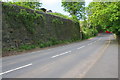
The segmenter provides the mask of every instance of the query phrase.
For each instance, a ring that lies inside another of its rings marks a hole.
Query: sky
[[[54,12],[63,13],[65,15],[69,15],[69,13],[68,13],[63,10],[65,8],[61,7],[62,3],[61,5],[61,0],[41,0],[40,2],[44,3],[42,4],[42,8],[43,7],[47,9],[48,10],[52,10]]]
[[[65,15],[69,15],[70,14],[66,12],[62,9],[65,9],[60,5],[62,5],[61,2],[63,0],[41,0],[40,2],[44,3],[42,5],[42,7],[47,9],[48,10],[53,10],[51,11],[61,13]],[[93,0],[85,0],[86,4],[86,6]]]
[[[54,12],[62,13],[62,14],[70,16],[69,15],[69,13],[64,11],[64,9],[61,5],[63,4],[61,4],[62,0],[41,0],[40,1],[42,4],[42,8],[46,8],[48,10],[52,10]],[[86,6],[91,2],[93,1],[91,0],[85,0],[86,4]],[[15,1],[13,0],[1,0],[4,1]],[[34,1],[36,0],[34,0],[32,0]],[[38,2],[39,0],[37,0]]]

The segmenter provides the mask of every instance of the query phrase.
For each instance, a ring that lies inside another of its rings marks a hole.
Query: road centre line
[[[50,58],[54,58],[65,54],[72,52],[70,51],[66,52],[65,52],[58,55],[53,56]],[[86,46],[82,46],[78,48],[77,49],[85,48],[84,47]],[[93,44],[94,42],[98,42],[96,41],[93,42],[88,44],[89,45]]]
[[[87,44],[90,45],[94,43],[92,43]]]
[[[99,39],[93,42],[94,43],[102,39],[103,38],[99,38]]]
[[[34,52],[30,52],[33,53],[38,53],[42,51],[36,51]]]
[[[86,46],[82,46],[76,49],[80,49]]]
[[[32,65],[32,63],[26,65],[13,69],[0,73],[0,75],[6,74],[20,69],[27,67]]]
[[[53,56],[50,58],[54,58],[65,54],[72,52],[70,51],[68,51],[63,53],[62,53],[58,55]]]

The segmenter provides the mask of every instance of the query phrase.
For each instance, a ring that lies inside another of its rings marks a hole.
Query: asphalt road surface
[[[2,71],[0,74],[3,78],[118,78],[118,44],[113,35],[114,34],[100,34],[99,36],[86,40],[65,45],[52,48],[42,50],[24,54],[6,57],[2,58]]]

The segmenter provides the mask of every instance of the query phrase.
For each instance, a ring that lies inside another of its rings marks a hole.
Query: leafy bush
[[[78,22],[77,16],[73,15],[70,17],[66,15],[64,15],[60,13],[47,13],[53,15],[67,19],[69,19],[73,21]]]
[[[83,39],[87,39],[96,35],[98,32],[96,29],[92,29],[85,27],[82,28],[83,34]]]
[[[27,8],[37,10],[41,9],[40,8],[42,3],[36,2],[8,2],[12,4],[13,4]]]
[[[83,39],[87,39],[96,35],[98,32],[96,28],[89,25],[88,26],[88,22],[86,21],[80,21],[82,34],[83,34]]]
[[[66,15],[64,15],[60,13],[47,13],[49,14],[57,16],[68,19],[70,19],[70,17]]]
[[[33,34],[35,31],[35,25],[36,25],[40,23],[35,24],[37,23],[34,23],[37,21],[35,20],[40,20],[40,19],[44,20],[44,18],[42,14],[35,13],[37,12],[35,11],[32,13],[28,11],[25,9],[20,9],[20,11],[18,12],[14,12],[8,11],[10,12],[6,13],[8,17],[7,16],[8,19],[6,20],[11,20],[11,18],[14,18],[17,22],[21,22],[26,26],[24,27],[28,30],[27,31]],[[12,5],[11,7],[10,3],[3,3],[3,6],[6,5],[10,8],[7,8],[7,10],[15,10],[14,6]]]
[[[24,24],[25,25],[27,30],[33,34],[35,31],[35,26],[34,28],[35,23],[32,22],[36,22],[34,21],[41,17],[43,18],[44,17],[40,14],[35,13],[37,12],[32,13],[28,12],[24,9],[22,9],[21,8],[20,13],[16,14],[17,16],[17,18],[21,19],[21,20]]]
[[[34,45],[29,45],[25,44],[27,45],[23,45],[18,48],[21,50],[29,50],[37,47]]]

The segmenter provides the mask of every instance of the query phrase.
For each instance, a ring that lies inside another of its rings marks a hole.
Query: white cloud
[[[90,5],[88,4],[94,0],[85,0],[86,4],[85,2],[86,6]]]
[[[94,0],[85,0],[85,2],[92,2]]]
[[[44,3],[46,5],[53,5],[59,3],[57,2],[61,2],[61,0],[41,0],[40,2]]]

